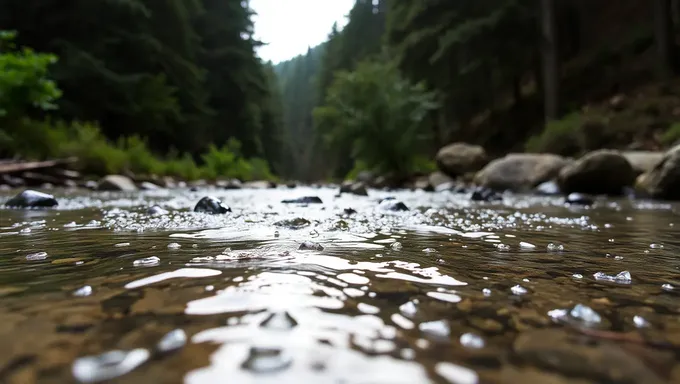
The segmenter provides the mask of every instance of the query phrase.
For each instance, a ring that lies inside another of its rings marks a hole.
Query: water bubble
[[[511,292],[516,295],[522,295],[528,293],[528,290],[525,288],[519,285],[514,285],[516,286],[511,287]]]
[[[475,334],[471,333],[465,333],[459,337],[459,342],[465,347],[475,349],[480,349],[484,347],[485,343],[483,339],[479,336]]]
[[[576,273],[572,275],[573,278],[578,279],[582,279],[583,277],[583,275],[581,274]]]
[[[42,251],[40,252],[38,252],[26,255],[26,257],[25,257],[27,261],[36,261],[45,260],[48,256],[48,254],[46,252]]]
[[[401,250],[403,247],[401,243],[399,242],[395,242],[390,245],[390,247],[394,250]]]
[[[83,297],[91,295],[93,291],[92,287],[88,285],[87,285],[80,288],[73,292],[73,295],[76,296]]]
[[[496,244],[496,248],[500,251],[508,251],[510,250],[510,246],[509,245],[500,243],[501,244]]]
[[[123,375],[130,372],[148,360],[150,354],[148,350],[140,348],[128,351],[115,350],[96,356],[83,357],[74,361],[72,368],[72,375],[79,381],[85,383],[92,383],[109,380]]]
[[[483,289],[482,290],[483,295],[487,297],[490,296],[492,292],[491,289],[485,288]]]
[[[172,250],[176,250],[181,248],[181,245],[177,243],[172,243],[168,244],[167,248]]]
[[[286,369],[292,364],[292,357],[285,353],[282,349],[274,347],[266,347],[254,346],[250,348],[249,357],[242,363],[241,367],[254,372],[263,373],[270,373]]]
[[[204,287],[205,291],[209,292],[213,291],[215,287],[212,285],[208,285],[205,288]]]
[[[161,259],[156,256],[153,256],[145,258],[136,260],[133,262],[133,266],[151,266],[160,264],[160,260]]]
[[[562,251],[564,250],[564,246],[561,244],[549,243],[547,246],[547,250],[553,252]]]
[[[670,291],[674,290],[674,286],[670,284],[666,283],[661,286],[661,287],[663,290]]]
[[[187,336],[184,330],[180,329],[176,329],[169,332],[163,336],[161,340],[157,343],[156,349],[160,352],[166,353],[172,351],[177,350],[181,348],[186,344],[187,340]]]

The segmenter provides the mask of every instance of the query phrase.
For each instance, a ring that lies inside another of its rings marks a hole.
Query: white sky
[[[354,0],[250,0],[251,7],[258,15],[254,16],[255,28],[255,38],[269,44],[258,49],[258,54],[264,60],[270,60],[275,63],[286,60],[306,52],[308,48],[319,44],[325,41],[332,28],[333,22],[338,22],[339,27],[345,26],[346,16],[354,4]]]

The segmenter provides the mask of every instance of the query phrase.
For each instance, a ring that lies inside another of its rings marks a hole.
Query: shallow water
[[[0,209],[0,383],[54,383],[111,381],[131,383],[167,382],[386,383],[518,383],[653,383],[680,382],[680,270],[677,205],[604,199],[591,208],[564,207],[559,198],[507,196],[502,203],[475,203],[452,193],[370,191],[370,197],[350,196],[335,197],[336,190],[300,188],[268,190],[159,191],[130,194],[75,192],[58,192],[59,209],[41,211]],[[217,196],[234,211],[219,217],[189,211],[204,195]],[[381,212],[378,199],[392,195],[412,209],[407,212]],[[280,204],[281,199],[318,195],[324,203],[305,206]],[[150,216],[144,211],[155,203],[172,212],[168,215]],[[297,250],[302,242],[320,243],[324,250]]]

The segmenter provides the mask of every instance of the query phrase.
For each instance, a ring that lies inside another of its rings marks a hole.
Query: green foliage
[[[580,154],[584,152],[600,148],[614,141],[613,130],[609,129],[609,119],[602,116],[592,114],[572,113],[559,120],[553,121],[547,124],[544,130],[539,134],[530,138],[527,142],[525,147],[528,152],[545,152],[554,153],[566,156],[571,156]]]
[[[50,110],[55,108],[54,101],[61,96],[61,92],[53,81],[48,78],[48,67],[57,61],[57,57],[53,55],[36,53],[29,48],[17,49],[14,43],[16,32],[0,31],[0,117],[12,118],[20,117],[31,108],[43,110]]]
[[[666,145],[670,146],[680,141],[680,123],[674,123],[665,131],[661,137],[661,142]]]
[[[390,63],[374,62],[360,63],[355,71],[338,73],[326,96],[325,103],[314,110],[315,123],[330,145],[351,146],[351,158],[355,161],[361,161],[370,169],[380,172],[393,172],[398,175],[406,175],[413,171],[418,158],[425,144],[429,141],[427,125],[431,123],[429,119],[430,112],[437,108],[434,94],[425,90],[424,84],[413,84],[402,78],[395,66]]]

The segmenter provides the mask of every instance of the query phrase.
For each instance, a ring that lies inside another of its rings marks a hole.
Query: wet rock
[[[655,151],[624,151],[620,154],[625,157],[632,166],[636,176],[650,171],[655,168],[658,163],[661,162],[664,157],[664,153]]]
[[[290,181],[286,183],[286,187],[289,189],[293,189],[298,187],[297,182],[293,181]]]
[[[206,180],[202,179],[200,179],[196,180],[190,181],[188,185],[189,185],[190,189],[195,190],[202,188],[204,188],[208,186],[208,182]]]
[[[161,179],[161,186],[165,187],[163,188],[172,189],[177,188],[177,183],[175,179],[169,176],[166,176]]]
[[[539,195],[548,196],[558,195],[561,194],[560,188],[556,181],[552,180],[541,183],[534,190],[535,193]]]
[[[146,213],[150,215],[164,215],[169,214],[169,211],[168,211],[157,205],[155,205],[147,209]]]
[[[575,205],[592,205],[594,202],[594,198],[591,196],[584,194],[576,192],[573,192],[566,196],[565,201],[565,203]]]
[[[148,360],[150,356],[149,350],[140,348],[128,351],[115,350],[96,356],[91,356],[79,358],[73,363],[72,370],[73,376],[79,381],[85,383],[94,383],[109,380],[127,374]]]
[[[237,179],[231,179],[229,180],[223,181],[220,183],[216,185],[219,187],[228,190],[235,190],[242,189],[243,185],[241,181]]]
[[[293,218],[295,219],[290,219],[278,221],[279,222],[274,223],[275,226],[284,227],[290,229],[295,229],[293,230],[301,229],[310,225],[312,224],[309,220],[302,218]]]
[[[680,200],[680,145],[677,145],[664,154],[664,156],[658,164],[651,170],[638,176],[635,185],[636,189],[644,194],[653,198],[671,200]]]
[[[321,204],[323,203],[321,199],[319,197],[315,196],[305,196],[299,198],[282,200],[281,202],[285,204]]]
[[[401,211],[408,211],[409,209],[404,203],[393,198],[387,198],[380,201],[379,205],[379,209],[386,211],[396,212]]]
[[[340,194],[345,193],[357,195],[362,196],[368,196],[366,185],[362,182],[345,181],[340,187]]]
[[[545,329],[524,332],[519,335],[513,345],[516,354],[527,363],[537,366],[550,371],[573,377],[591,378],[597,382],[625,383],[665,383],[657,374],[654,369],[646,365],[644,361],[664,360],[650,355],[661,355],[660,351],[648,351],[644,359],[618,344],[605,341],[598,341],[561,329]]]
[[[298,249],[299,250],[306,250],[321,251],[325,248],[320,244],[309,241],[304,241],[306,242],[301,243]]]
[[[135,184],[132,179],[126,176],[120,175],[109,175],[101,179],[97,185],[97,190],[104,191],[122,191],[129,192],[138,190]]]
[[[83,184],[84,188],[91,190],[97,190],[98,186],[98,184],[96,181],[92,180],[88,180]]]
[[[454,177],[462,175],[469,172],[476,172],[486,165],[488,161],[488,157],[485,151],[481,146],[464,143],[452,143],[440,149],[436,156],[437,165],[440,171],[447,175]]]
[[[357,211],[351,208],[346,208],[344,209],[343,210],[343,215],[348,216],[349,216],[353,215],[357,213]]]
[[[442,172],[437,171],[430,174],[428,180],[430,185],[434,191],[440,191],[449,190],[456,185],[455,180]]]
[[[4,206],[15,208],[45,208],[57,206],[58,203],[54,196],[37,191],[31,190],[25,190],[6,202]]]
[[[621,195],[623,187],[634,185],[635,175],[632,167],[626,158],[617,151],[609,150],[599,150],[589,153],[561,170],[558,179],[561,188],[565,193],[578,192],[592,194]]]
[[[145,190],[149,191],[154,190],[159,190],[162,188],[161,187],[153,183],[146,181],[139,183],[139,187],[141,190]]]
[[[485,167],[475,175],[474,180],[475,184],[489,188],[500,190],[509,190],[517,192],[526,191],[530,191],[536,186],[542,183],[556,178],[562,168],[568,164],[568,160],[560,156],[552,154],[522,154],[514,153],[492,161]]]
[[[224,214],[228,212],[231,212],[231,208],[222,204],[220,200],[214,197],[210,196],[206,196],[199,200],[199,201],[194,208],[194,212],[198,212],[212,214]]]
[[[487,202],[502,201],[504,197],[500,193],[492,189],[483,187],[476,187],[472,192],[470,196],[470,200],[475,201],[482,201]]]

